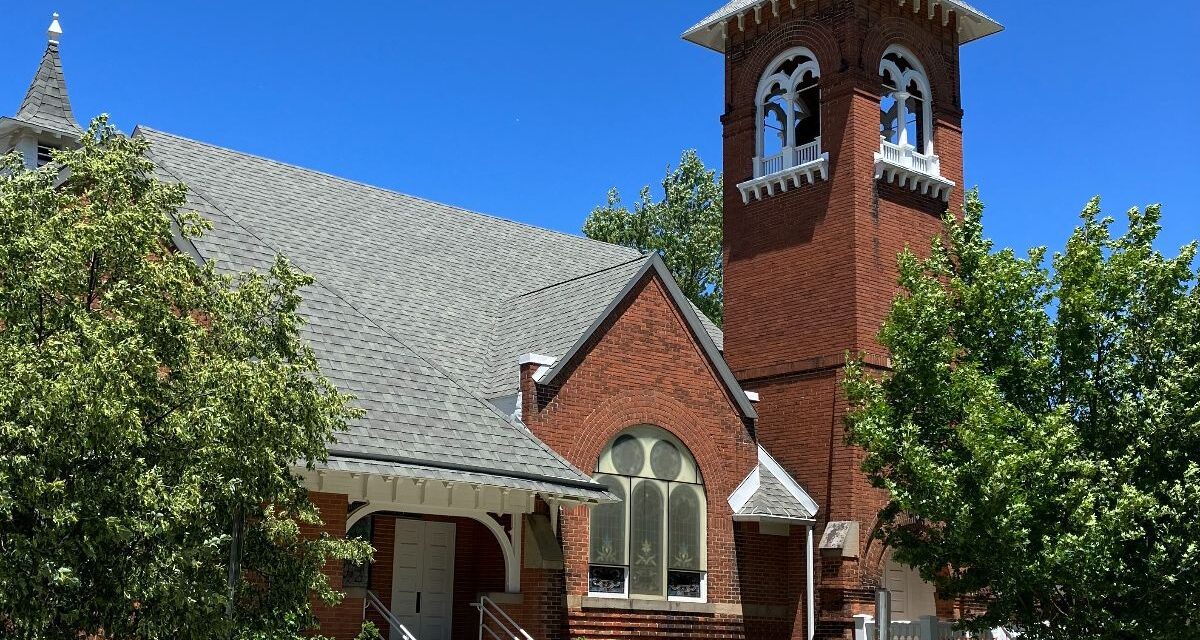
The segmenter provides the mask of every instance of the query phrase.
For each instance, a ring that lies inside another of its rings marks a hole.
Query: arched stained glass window
[[[638,598],[703,600],[706,596],[706,500],[702,477],[693,457],[679,440],[664,430],[650,426],[639,426],[621,433],[604,449],[598,461],[595,479],[621,498],[621,502],[593,507],[591,514],[589,593],[601,596],[633,596]]]

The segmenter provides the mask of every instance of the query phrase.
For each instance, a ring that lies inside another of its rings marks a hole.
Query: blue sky
[[[5,6],[4,60],[0,70],[0,113],[14,113],[41,55],[50,12],[62,13],[64,62],[75,111],[80,120],[105,111],[126,131],[142,124],[471,209],[571,232],[614,185],[631,201],[642,183],[655,183],[685,148],[696,148],[712,167],[720,162],[723,63],[719,54],[682,41],[678,35],[721,0],[609,0],[598,2],[353,3],[180,1],[99,3],[92,0],[25,0]],[[1200,72],[1193,46],[1200,40],[1200,2],[1165,0],[1152,5],[1103,0],[977,0],[975,4],[1004,23],[1007,31],[963,48],[963,80],[967,182],[979,185],[989,206],[986,231],[1002,246],[1061,245],[1089,196],[1102,195],[1108,212],[1119,215],[1130,206],[1162,201],[1167,211],[1161,247],[1172,250],[1200,234]]]

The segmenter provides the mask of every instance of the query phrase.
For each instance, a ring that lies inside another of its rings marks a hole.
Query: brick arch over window
[[[731,451],[725,456],[717,448],[713,434],[700,433],[696,426],[710,422],[700,418],[686,406],[670,396],[656,391],[633,392],[629,391],[610,398],[587,417],[578,430],[579,435],[566,456],[571,462],[585,469],[592,469],[605,446],[619,433],[629,428],[641,425],[652,425],[664,429],[680,440],[691,452],[709,489],[710,517],[729,510],[728,505],[721,497],[729,495],[750,470],[756,452],[746,433],[724,435],[720,438],[734,447],[746,443],[747,456],[745,465],[737,465],[738,452]]]
[[[825,25],[810,19],[805,19],[773,32],[754,44],[753,51],[742,66],[745,71],[738,77],[731,93],[735,103],[734,108],[755,107],[756,95],[760,81],[767,70],[767,66],[781,54],[791,48],[804,47],[813,53],[821,70],[836,71],[842,67],[842,59],[836,38],[831,30]]]
[[[955,65],[950,63],[941,50],[930,45],[933,36],[905,18],[888,17],[883,19],[868,31],[860,51],[862,68],[873,78],[876,74],[881,60],[890,46],[898,45],[912,52],[924,68],[933,94],[933,105],[935,118],[943,109],[959,110],[959,98]]]
[[[687,447],[703,475],[707,502],[707,544],[709,549],[728,549],[734,544],[734,523],[727,498],[757,462],[757,448],[746,428],[731,410],[729,417],[701,416],[669,393],[650,390],[629,390],[611,395],[588,414],[573,430],[576,435],[563,453],[570,462],[589,471],[594,468],[603,449],[615,436],[629,428],[641,425],[652,425],[667,431]],[[590,515],[586,508],[581,507],[563,512],[564,549],[567,587],[570,593],[584,595],[588,594],[588,542]],[[740,601],[739,577],[732,557],[724,552],[709,556],[707,566],[707,598],[710,603],[732,603]]]

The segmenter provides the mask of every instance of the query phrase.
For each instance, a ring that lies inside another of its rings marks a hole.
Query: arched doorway
[[[375,508],[365,507],[355,513],[350,526],[369,520],[370,542],[377,549],[367,585],[396,618],[421,640],[452,640],[476,638],[478,634],[478,614],[471,606],[483,593],[505,592],[509,565],[520,567],[515,558],[510,562],[512,551],[507,531],[520,516],[506,515],[484,519],[467,516],[406,512],[381,504]],[[378,612],[370,609],[365,615],[383,631],[385,638],[401,638]]]

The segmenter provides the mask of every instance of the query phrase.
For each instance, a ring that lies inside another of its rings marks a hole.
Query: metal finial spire
[[[62,33],[62,29],[58,19],[59,15],[56,11],[52,17],[52,21],[47,31],[47,36],[50,43],[58,43]]]

